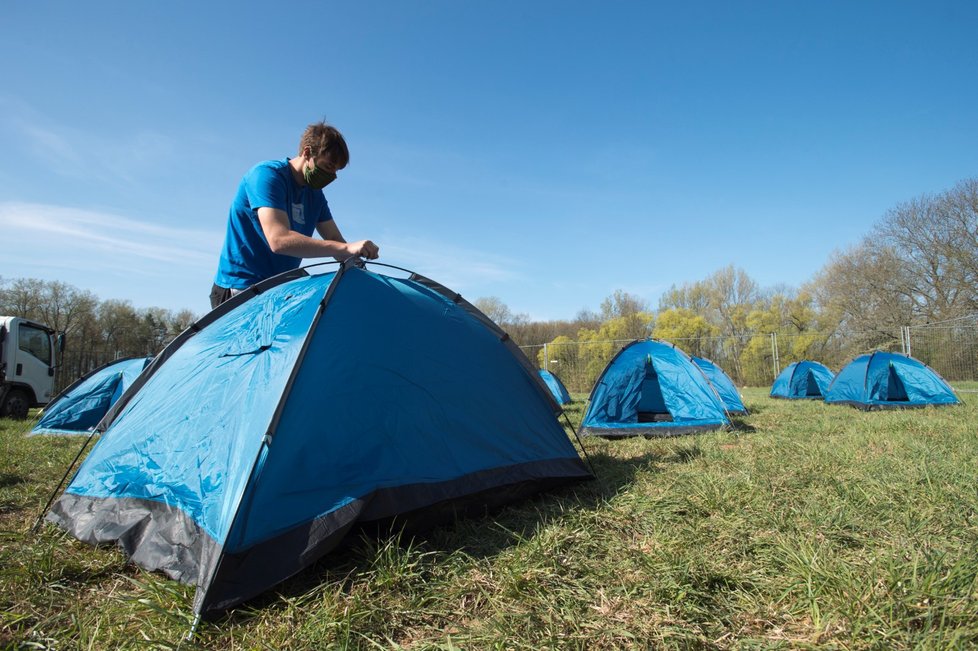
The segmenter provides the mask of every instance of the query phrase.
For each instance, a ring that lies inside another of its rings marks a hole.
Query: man
[[[299,267],[302,258],[331,257],[341,260],[354,256],[375,260],[379,255],[379,247],[368,239],[347,243],[336,225],[322,191],[349,162],[349,152],[344,139],[336,128],[321,122],[308,126],[301,138],[297,158],[261,162],[246,173],[231,204],[226,235],[210,299],[213,308],[250,286],[275,275]],[[313,238],[313,231],[317,231],[322,239]]]

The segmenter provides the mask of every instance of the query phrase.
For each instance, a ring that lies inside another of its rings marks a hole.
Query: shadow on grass
[[[0,489],[6,488],[27,482],[26,477],[17,474],[9,473],[0,473]]]
[[[662,459],[664,462],[681,463],[688,463],[702,456],[703,454],[702,449],[697,445],[678,448],[669,456]]]
[[[741,434],[752,433],[757,431],[755,427],[746,421],[747,416],[733,416],[731,419],[731,423],[732,427],[731,431],[736,434]]]
[[[55,580],[62,585],[92,586],[111,581],[120,576],[133,577],[144,571],[130,563],[119,566],[113,563],[102,566],[76,564],[66,565],[58,570],[55,578],[50,580]]]

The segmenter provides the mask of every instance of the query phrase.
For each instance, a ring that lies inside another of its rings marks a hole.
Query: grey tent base
[[[157,501],[131,498],[94,498],[65,492],[45,519],[92,545],[117,544],[134,564],[146,569],[162,571],[173,580],[198,586],[193,610],[209,619],[262,592],[302,570],[339,545],[353,528],[380,531],[396,528],[415,533],[466,516],[486,514],[506,504],[557,487],[593,478],[580,459],[558,458],[477,472],[454,480],[432,484],[418,484],[377,490],[313,521],[302,524],[239,552],[228,553],[181,510]]]
[[[216,557],[220,550],[215,541],[181,510],[161,502],[132,498],[95,498],[65,492],[53,505],[45,520],[60,527],[83,542],[97,546],[116,544],[131,562],[145,569],[162,571],[171,579],[185,583],[196,582],[203,559]]]
[[[820,401],[824,400],[824,395],[810,396],[809,395],[803,396],[791,396],[773,395],[768,396],[773,399],[780,400],[813,400]]]
[[[652,438],[666,438],[709,431],[730,429],[724,424],[712,424],[710,425],[687,425],[672,427],[652,427],[616,428],[582,427],[578,433],[583,437],[593,436],[609,439],[615,439],[639,437]]]

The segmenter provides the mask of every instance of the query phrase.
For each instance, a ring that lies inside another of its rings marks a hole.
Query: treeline
[[[607,343],[651,336],[677,343],[689,353],[714,359],[740,384],[769,384],[773,367],[806,358],[820,360],[836,368],[856,354],[877,349],[900,349],[902,327],[954,321],[978,313],[978,179],[969,179],[940,194],[922,196],[890,209],[858,244],[837,252],[814,278],[800,287],[761,288],[743,269],[730,265],[699,281],[671,286],[654,309],[640,298],[619,290],[604,300],[597,313],[584,308],[572,319],[533,323],[526,315],[515,314],[497,297],[479,298],[474,304],[504,328],[518,345],[541,347],[531,352],[541,364],[553,362],[575,372],[577,390],[586,390],[618,346]],[[27,279],[0,280],[0,314],[24,316],[66,333],[67,341],[58,385],[63,386],[82,374],[119,357],[153,355],[197,318],[189,309],[176,312],[159,308],[136,309],[129,301],[106,300],[62,282]],[[978,357],[978,351],[961,345],[952,354]],[[914,348],[914,355],[928,363],[928,351]],[[547,361],[542,344],[547,344]]]
[[[498,320],[517,343],[527,347],[547,342],[548,361],[573,373],[585,391],[618,347],[605,343],[651,336],[677,343],[689,353],[714,359],[741,384],[769,385],[773,366],[808,358],[820,360],[837,369],[856,354],[877,349],[900,349],[903,327],[955,322],[978,312],[978,179],[969,179],[940,194],[919,197],[888,210],[860,243],[835,253],[819,273],[801,287],[761,288],[745,271],[731,265],[702,280],[670,287],[654,309],[639,298],[620,291],[605,299],[598,314],[582,311],[574,321],[531,323],[522,315],[513,315],[498,298],[479,299],[475,304]],[[973,357],[978,355],[973,346],[942,353]],[[916,348],[913,355],[927,362],[929,351]],[[537,355],[541,367],[544,361],[542,346]]]
[[[112,360],[133,356],[152,356],[159,352],[168,342],[194,322],[196,317],[189,309],[176,312],[160,308],[137,309],[128,301],[100,300],[92,293],[59,281],[44,281],[36,279],[13,279],[0,282],[0,314],[24,317],[47,325],[65,334],[66,345],[57,377],[59,390],[82,375]]]

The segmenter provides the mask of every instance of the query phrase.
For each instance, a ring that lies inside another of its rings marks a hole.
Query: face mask
[[[314,165],[312,168],[305,168],[303,172],[306,183],[314,189],[321,190],[337,178],[335,173],[326,171]]]

